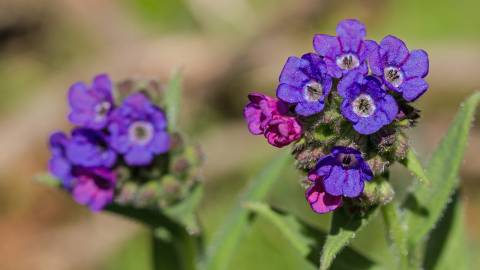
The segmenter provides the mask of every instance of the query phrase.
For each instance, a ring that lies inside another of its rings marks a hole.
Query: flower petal
[[[407,78],[412,77],[419,77],[423,78],[424,77],[428,74],[429,68],[429,63],[428,54],[423,50],[413,50],[410,54],[409,58],[408,59],[402,67],[402,70]]]
[[[347,176],[341,166],[333,166],[329,175],[327,175],[324,179],[324,185],[325,191],[331,195],[335,196],[339,196],[343,195],[343,187]]]
[[[408,79],[401,84],[400,89],[402,92],[403,98],[409,102],[414,101],[420,97],[428,88],[429,86],[427,82],[421,78],[415,77],[416,78]]]
[[[344,173],[346,174],[345,181],[343,187],[343,196],[353,198],[358,197],[363,191],[364,187],[364,183],[361,179],[360,171],[358,170],[348,170]]]
[[[316,52],[320,55],[326,57],[324,56],[334,57],[340,54],[341,53],[340,46],[340,45],[336,37],[334,36],[327,35],[323,34],[318,34],[314,36],[313,42],[313,46]]]
[[[303,93],[303,88],[298,87],[283,83],[278,86],[276,96],[286,102],[292,103],[296,103],[300,102],[304,100]]]
[[[305,116],[309,116],[313,115],[322,111],[324,107],[324,102],[322,101],[323,102],[317,101],[319,102],[302,102],[297,104],[295,108],[295,112],[300,115]]]
[[[398,66],[402,64],[406,60],[409,55],[408,49],[403,41],[392,35],[388,35],[381,41],[380,46],[381,47],[380,51],[380,55],[386,57],[386,61],[388,65],[393,66]]]
[[[314,212],[321,214],[330,212],[336,209],[342,205],[342,196],[333,196],[329,194],[324,191],[321,183],[316,183],[307,190],[305,196],[311,207]]]
[[[303,87],[310,79],[301,69],[307,69],[310,63],[303,59],[297,57],[291,56],[287,60],[280,75],[279,80],[281,84],[287,84],[296,87]]]

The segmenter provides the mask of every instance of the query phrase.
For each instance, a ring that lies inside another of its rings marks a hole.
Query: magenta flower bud
[[[282,147],[288,145],[293,142],[297,140],[301,137],[302,133],[302,129],[300,125],[294,117],[285,116],[279,115],[275,115],[268,123],[267,127],[264,134],[270,144],[277,147]]]

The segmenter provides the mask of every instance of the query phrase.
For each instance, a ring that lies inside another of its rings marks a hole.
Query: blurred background
[[[47,138],[52,130],[69,128],[66,118],[66,92],[71,83],[80,80],[89,82],[96,73],[108,72],[115,81],[127,78],[157,78],[166,81],[174,69],[180,67],[184,75],[184,97],[181,126],[194,140],[202,143],[207,159],[204,172],[205,176],[206,195],[199,213],[208,237],[217,227],[247,180],[261,169],[279,150],[269,146],[263,138],[249,135],[241,114],[248,92],[255,90],[274,95],[278,76],[287,57],[312,51],[311,42],[314,33],[334,34],[335,24],[343,18],[358,18],[367,24],[369,38],[379,39],[388,34],[393,34],[405,40],[410,49],[423,48],[430,54],[430,89],[416,105],[424,112],[419,126],[411,132],[411,142],[426,160],[446,130],[461,101],[475,89],[480,89],[480,30],[479,1],[391,0],[341,1],[335,0],[32,0],[0,0],[0,270],[149,269],[148,237],[140,225],[107,213],[93,214],[72,202],[68,195],[35,182],[34,175],[46,170],[48,157]],[[259,219],[243,239],[231,269],[301,269],[301,258],[289,256],[291,248],[268,223]],[[480,128],[477,121],[462,170],[462,189],[465,200],[468,240],[471,252],[480,255]],[[311,214],[292,164],[271,195],[270,202],[280,208],[291,211],[320,228],[327,228],[329,217]],[[382,220],[378,218],[352,243],[359,251],[378,261],[386,261],[390,255],[384,237]],[[413,178],[402,168],[396,165],[393,176],[397,186],[406,186]],[[480,256],[476,256],[473,265],[480,265]]]

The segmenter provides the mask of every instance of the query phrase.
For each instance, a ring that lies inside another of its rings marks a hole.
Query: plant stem
[[[194,270],[196,262],[198,250],[199,238],[191,235],[181,227],[179,227],[173,231],[168,231],[163,228],[157,229],[152,229],[152,248],[153,270]]]

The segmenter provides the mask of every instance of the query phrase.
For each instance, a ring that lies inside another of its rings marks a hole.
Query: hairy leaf
[[[450,270],[448,269],[464,270],[471,269],[469,266],[469,251],[467,243],[467,239],[465,233],[464,213],[462,208],[462,204],[460,199],[459,192],[457,191],[448,205],[444,215],[437,226],[432,232],[427,243],[425,250],[424,269],[441,270]]]
[[[413,173],[416,178],[421,182],[426,185],[430,185],[430,181],[423,167],[416,154],[412,148],[411,147],[407,153],[407,154],[406,158],[400,161],[409,171]]]
[[[369,209],[364,212],[358,211],[351,213],[343,207],[335,211],[333,215],[330,231],[326,239],[325,245],[323,247],[320,262],[320,270],[324,270],[329,269],[338,253],[347,246],[360,230],[364,228],[372,219],[376,213],[376,207]]]
[[[207,249],[207,253],[200,265],[200,269],[213,270],[230,269],[228,265],[241,238],[249,225],[248,210],[243,207],[246,202],[257,201],[261,201],[268,193],[275,182],[280,179],[281,174],[290,159],[289,152],[284,152],[275,159],[256,177],[252,180],[245,191],[241,195],[218,231],[214,235],[210,244]]]
[[[179,115],[181,103],[182,87],[182,81],[181,72],[178,70],[173,73],[173,74],[169,81],[169,82],[165,90],[165,99],[166,113],[168,124],[169,131],[176,131],[177,129]]]
[[[326,237],[326,233],[302,221],[291,214],[286,213],[276,209],[273,209],[267,205],[262,203],[248,203],[246,206],[249,210],[271,222],[272,224],[291,245],[300,255],[308,259],[311,264],[311,269],[317,269],[318,265],[318,252],[323,245]],[[346,247],[344,251],[340,253],[331,268],[336,270],[349,269],[368,270],[381,268],[370,259],[351,248]]]
[[[409,234],[409,245],[412,247],[416,246],[421,240],[425,239],[427,235],[434,227],[440,218],[452,194],[459,184],[458,175],[467,143],[468,136],[474,117],[476,107],[480,99],[480,94],[478,91],[468,98],[462,105],[447,133],[435,151],[430,161],[426,172],[427,176],[431,181],[431,185],[429,186],[415,184],[412,192],[407,198],[404,204],[407,209],[406,218],[408,222]]]

